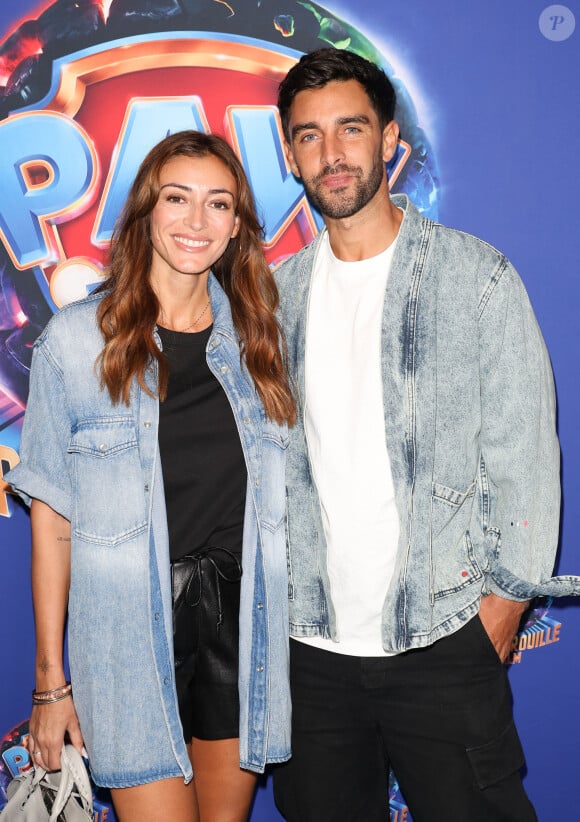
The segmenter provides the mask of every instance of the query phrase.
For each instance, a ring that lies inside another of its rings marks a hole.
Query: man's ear
[[[392,120],[384,127],[382,138],[382,144],[383,160],[388,163],[393,157],[395,153],[399,136],[399,127],[396,121]]]
[[[284,153],[287,163],[290,168],[292,172],[297,178],[301,177],[298,167],[294,159],[294,155],[291,146],[284,137],[283,143],[283,147]]]

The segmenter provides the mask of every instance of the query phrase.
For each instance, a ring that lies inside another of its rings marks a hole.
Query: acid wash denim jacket
[[[39,498],[71,522],[72,536],[68,634],[70,667],[74,698],[95,782],[105,786],[124,787],[173,776],[193,777],[178,713],[174,676],[171,592],[166,514],[158,447],[158,401],[134,384],[130,405],[112,405],[108,392],[100,388],[94,363],[104,343],[95,319],[99,295],[66,307],[53,317],[35,344],[29,399],[21,441],[21,462],[6,477],[23,499]],[[288,675],[288,632],[284,470],[287,429],[268,420],[241,357],[227,297],[212,275],[209,286],[214,325],[207,347],[207,362],[229,398],[237,424],[248,471],[248,486],[243,533],[239,665],[241,767],[260,772],[267,762],[285,761],[290,755],[290,709]],[[147,382],[155,393],[156,379],[153,370]]]
[[[385,295],[381,334],[381,353],[385,431],[400,524],[395,572],[383,606],[382,639],[385,651],[394,652],[425,646],[458,629],[479,610],[480,595],[491,592],[521,602],[535,596],[580,593],[580,577],[551,578],[557,542],[560,503],[559,450],[555,429],[555,399],[548,355],[521,280],[504,256],[481,240],[424,219],[404,195],[392,198],[404,212]],[[305,341],[311,274],[320,242],[320,237],[277,269],[276,276],[280,293],[280,319],[287,338],[290,368],[298,400],[298,422],[291,431],[287,457],[287,530],[291,635],[322,636],[337,640],[336,622],[326,564],[326,549],[318,495],[312,473],[304,429]],[[353,545],[353,562],[359,561],[359,546]]]

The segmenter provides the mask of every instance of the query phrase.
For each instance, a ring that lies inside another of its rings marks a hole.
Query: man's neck
[[[392,203],[385,185],[365,207],[351,217],[338,219],[325,218],[332,250],[337,258],[344,261],[358,261],[375,256],[388,248],[396,237],[403,217],[402,211]]]

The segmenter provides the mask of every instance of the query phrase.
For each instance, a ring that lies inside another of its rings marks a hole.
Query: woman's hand
[[[61,749],[67,735],[72,745],[82,753],[84,746],[83,739],[72,697],[70,696],[62,700],[44,705],[34,705],[29,724],[29,731],[28,748],[33,764],[48,770],[60,770]]]

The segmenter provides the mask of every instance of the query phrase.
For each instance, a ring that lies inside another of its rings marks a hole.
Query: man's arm
[[[506,260],[500,257],[495,270],[484,285],[480,303],[481,453],[489,490],[489,504],[485,517],[488,570],[484,592],[522,603],[545,591],[541,590],[552,575],[558,537],[560,498],[559,464],[560,456],[555,424],[555,394],[550,363],[541,333],[521,280]],[[492,601],[483,606],[483,618],[491,626],[491,613],[508,610],[508,606]]]

